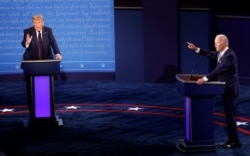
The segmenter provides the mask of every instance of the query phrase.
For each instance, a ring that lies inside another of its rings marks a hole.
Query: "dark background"
[[[180,8],[182,7],[189,8],[209,8],[214,7],[216,13],[219,14],[239,15],[250,15],[250,11],[247,7],[248,5],[248,1],[242,0],[231,0],[233,1],[225,0],[177,0],[179,9]],[[143,0],[114,0],[114,3],[115,7],[143,7]]]
[[[249,55],[248,48],[250,32],[248,29],[250,22],[250,11],[247,7],[247,1],[240,0],[236,1],[218,0],[195,0],[161,1],[162,0],[151,1],[143,0],[139,1],[117,0],[114,5],[119,8],[114,12],[117,14],[123,11],[123,13],[118,16],[128,16],[131,12],[135,13],[138,17],[131,15],[126,22],[136,24],[132,26],[130,30],[135,32],[136,40],[131,36],[131,46],[135,42],[143,44],[143,48],[139,49],[137,44],[133,46],[137,48],[136,50],[141,52],[140,56],[136,55],[139,53],[133,53],[137,58],[133,66],[134,73],[143,73],[138,77],[130,77],[129,81],[160,82],[174,82],[173,75],[178,72],[185,73],[189,73],[194,69],[194,73],[205,73],[210,71],[214,67],[214,63],[199,56],[190,54],[186,47],[185,43],[187,40],[191,41],[204,48],[214,50],[213,43],[214,36],[219,33],[224,33],[229,37],[230,45],[238,55],[240,80],[242,84],[248,84],[250,72],[244,68],[249,65],[248,60]],[[129,74],[124,70],[119,70],[117,67],[116,80],[127,81],[124,75]],[[116,41],[117,49],[119,49],[119,38],[122,38],[119,31],[119,36],[116,36]],[[125,62],[117,60],[118,68],[120,61],[122,67]],[[176,41],[177,45],[170,41],[172,40]],[[134,47],[128,47],[126,52]],[[139,34],[142,28],[144,33]],[[134,9],[142,6],[142,9]],[[145,60],[140,62],[141,57]],[[119,55],[119,50],[116,50],[117,54]],[[158,71],[160,67],[162,74]],[[126,26],[125,22],[121,27]],[[165,52],[159,52],[159,50],[163,50]],[[121,26],[116,24],[117,28]],[[125,6],[125,10],[121,8]],[[157,33],[157,37],[153,36]],[[141,38],[137,36],[141,34]],[[144,19],[141,21],[140,17]],[[118,23],[120,19],[115,22]],[[160,56],[158,59],[156,55]]]
[[[203,48],[214,50],[213,44],[213,40],[216,34],[223,33],[229,37],[230,45],[238,55],[240,80],[242,84],[247,84],[250,77],[250,71],[244,68],[250,65],[248,59],[250,55],[248,51],[250,36],[250,12],[245,1],[241,0],[236,1],[216,0],[153,0],[114,0],[115,18],[115,39],[116,71],[109,73],[90,73],[86,72],[78,73],[62,73],[56,78],[65,80],[78,79],[88,79],[92,80],[101,79],[115,80],[121,82],[142,82],[175,83],[175,73],[189,73],[193,71],[198,74],[203,74],[208,72],[213,68],[214,64],[208,60],[192,53],[186,47],[186,41],[191,41]],[[23,75],[17,75],[1,75],[0,80],[23,80]]]
[[[143,0],[114,0],[114,3],[115,7],[142,7],[143,5]]]

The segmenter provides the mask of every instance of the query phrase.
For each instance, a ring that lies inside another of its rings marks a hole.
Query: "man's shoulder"
[[[235,56],[235,52],[232,48],[228,48],[226,52],[225,50],[225,53],[230,54],[234,54]]]
[[[45,29],[43,30],[52,30],[52,28],[47,26],[42,27]]]

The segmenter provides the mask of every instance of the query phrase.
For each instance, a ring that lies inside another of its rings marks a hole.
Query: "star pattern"
[[[67,106],[66,108],[67,110],[72,109],[76,110],[77,109],[80,107],[76,106],[72,106],[74,105],[70,106]]]
[[[142,109],[144,108],[136,107],[131,107],[127,109],[130,110],[137,111]]]
[[[13,109],[9,109],[3,108],[5,109],[0,110],[2,112],[13,112],[15,110]]]
[[[103,62],[101,65],[102,68],[105,68],[106,66]]]
[[[80,64],[80,68],[84,68],[84,64]]]
[[[124,108],[128,110],[130,114],[131,113],[142,113],[146,115],[147,114],[157,114],[166,116],[171,115],[177,116],[183,118],[184,116],[182,115],[178,116],[180,115],[173,114],[172,110],[168,108],[162,108],[162,106],[158,107],[158,106],[152,108],[148,106],[146,107],[136,106],[127,106],[127,104],[117,104],[117,106],[110,109],[110,104],[99,104],[95,105],[83,103],[84,104],[78,103],[80,104],[57,104],[56,111],[61,112],[72,112],[83,112],[87,111],[91,112],[107,112],[111,111],[112,113],[115,109],[115,112],[119,111],[122,113],[124,112]],[[13,107],[15,106],[6,107],[0,107],[0,115],[5,115],[22,114],[29,113],[29,112],[26,105],[22,105],[22,106]],[[238,119],[237,123],[236,121],[237,126],[242,128],[246,134],[250,134],[250,124],[248,124],[249,119]],[[217,115],[215,117],[219,119],[214,122],[219,125],[225,125],[224,121],[217,121],[223,116]],[[159,114],[159,109],[165,112],[163,112]],[[114,106],[113,103],[112,106]]]
[[[244,125],[248,125],[248,122],[241,122],[237,121],[237,126]]]

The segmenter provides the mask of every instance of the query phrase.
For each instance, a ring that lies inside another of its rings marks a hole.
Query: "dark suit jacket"
[[[222,82],[226,82],[225,87],[225,93],[227,94],[234,95],[238,95],[239,91],[240,84],[239,83],[238,70],[238,66],[237,57],[234,51],[230,48],[229,48],[220,59],[217,63],[216,68],[206,75],[206,76],[208,79],[209,80],[215,79]],[[218,52],[214,51],[208,51],[201,49],[199,53],[199,54],[209,57],[213,59],[217,59],[218,55]]]
[[[56,41],[51,28],[50,27],[46,27],[44,26],[42,30],[43,51],[43,59],[52,59],[54,58],[54,54],[60,54],[60,50],[59,49]],[[23,39],[21,43],[23,47],[25,47],[26,37],[27,34],[29,34],[33,37],[31,42],[28,48],[25,48],[25,51],[23,55],[23,60],[38,60],[39,58],[38,45],[38,41],[36,32],[34,28],[35,27],[29,27],[31,28],[24,29],[24,34]],[[53,48],[53,53],[52,51]]]

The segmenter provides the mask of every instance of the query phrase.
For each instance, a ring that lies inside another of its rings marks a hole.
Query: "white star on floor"
[[[13,112],[15,110],[13,109],[9,109],[3,108],[5,109],[0,110],[2,112]]]
[[[244,125],[248,125],[248,122],[238,122],[237,120],[236,124],[237,122],[237,126]]]
[[[135,107],[132,107],[128,108],[128,110],[132,110],[137,111],[142,109],[144,108]]]
[[[72,106],[74,105],[70,106],[67,106],[66,109],[75,109],[75,110],[80,107],[76,106]]]

